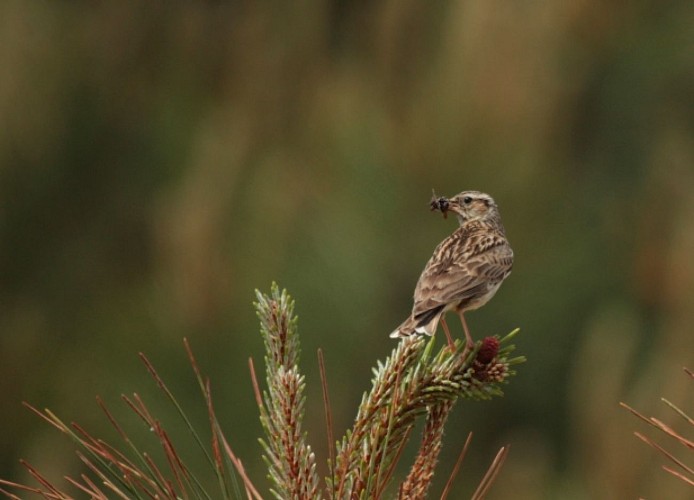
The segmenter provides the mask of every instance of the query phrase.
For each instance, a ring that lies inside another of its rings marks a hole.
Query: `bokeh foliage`
[[[691,2],[364,2],[211,2],[179,6],[129,1],[95,4],[9,0],[0,5],[0,383],[4,401],[0,424],[0,477],[19,475],[18,456],[59,474],[77,467],[68,445],[23,411],[21,399],[95,426],[101,425],[92,398],[148,389],[135,352],[147,351],[169,380],[186,370],[180,339],[187,335],[217,386],[219,416],[240,457],[257,456],[259,432],[245,359],[263,352],[251,304],[254,289],[277,280],[292,290],[299,304],[307,386],[307,426],[313,446],[323,446],[317,364],[309,362],[317,347],[324,348],[337,430],[346,428],[370,376],[370,365],[393,347],[386,334],[407,315],[416,278],[434,247],[454,226],[426,210],[431,188],[448,195],[470,188],[487,191],[497,199],[516,257],[515,271],[492,302],[468,318],[475,338],[523,327],[520,344],[529,361],[506,398],[450,417],[461,444],[470,429],[476,433],[474,450],[485,464],[500,443],[511,442],[513,449],[493,493],[498,498],[570,497],[610,498],[686,495],[664,474],[647,474],[657,463],[629,435],[633,423],[616,404],[624,398],[649,415],[658,394],[682,402],[687,388],[678,370],[691,362],[694,301],[694,113]],[[196,398],[196,387],[181,374],[179,394]],[[452,464],[457,446],[441,452]]]

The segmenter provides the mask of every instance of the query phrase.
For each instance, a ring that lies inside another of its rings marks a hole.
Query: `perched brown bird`
[[[481,307],[491,299],[503,281],[511,272],[513,261],[513,252],[507,240],[496,203],[489,195],[476,191],[465,191],[449,199],[442,197],[432,199],[432,210],[439,210],[445,215],[450,211],[457,216],[460,226],[457,230],[438,245],[423,271],[415,288],[412,314],[389,336],[393,338],[410,336],[416,333],[432,335],[436,332],[439,321],[441,321],[450,347],[454,347],[444,316],[447,311],[454,311],[459,315],[466,337],[467,345],[470,349],[473,344],[463,313]]]

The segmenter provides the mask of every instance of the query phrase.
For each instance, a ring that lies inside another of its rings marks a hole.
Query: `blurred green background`
[[[681,366],[694,367],[694,5],[689,1],[598,2],[398,1],[200,2],[60,2],[9,0],[0,3],[0,464],[0,477],[26,481],[17,459],[26,458],[55,479],[81,471],[71,443],[21,406],[23,399],[81,423],[97,435],[117,440],[93,400],[99,393],[126,424],[139,425],[118,400],[121,393],[139,392],[155,411],[169,411],[136,355],[145,351],[202,429],[207,427],[205,412],[181,342],[186,336],[211,380],[218,411],[232,446],[267,492],[257,437],[261,434],[246,363],[251,355],[260,366],[263,351],[252,304],[255,287],[267,291],[275,279],[296,298],[308,391],[306,426],[322,467],[328,457],[315,349],[325,352],[337,436],[351,424],[362,392],[370,388],[370,368],[395,346],[387,334],[409,314],[414,284],[434,248],[456,225],[427,210],[432,187],[444,195],[477,188],[495,196],[517,258],[513,273],[490,304],[467,317],[475,338],[522,328],[516,346],[529,358],[500,400],[458,406],[448,426],[437,492],[470,430],[476,435],[453,496],[467,497],[500,445],[511,443],[510,455],[491,498],[691,498],[691,492],[659,468],[663,460],[631,434],[645,427],[618,406],[619,400],[678,425],[660,395],[693,410],[692,387]],[[193,445],[183,445],[193,463],[202,462]]]

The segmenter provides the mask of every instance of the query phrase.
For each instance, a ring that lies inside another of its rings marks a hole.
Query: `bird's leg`
[[[442,316],[441,319],[442,326],[446,335],[448,343],[449,348],[451,351],[455,351],[455,345],[453,341],[447,324],[444,316]]]
[[[458,313],[463,327],[466,339],[467,349],[471,351],[474,347],[474,343],[471,336],[464,316],[464,312],[463,311],[459,311]]]

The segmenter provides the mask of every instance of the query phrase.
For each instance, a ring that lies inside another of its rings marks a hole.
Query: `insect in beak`
[[[448,218],[447,217],[449,206],[449,200],[445,197],[442,196],[438,198],[435,192],[432,188],[432,197],[430,201],[430,211],[439,211],[443,214],[444,218]]]

